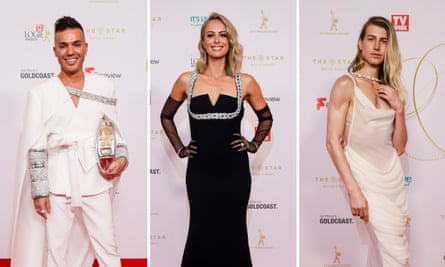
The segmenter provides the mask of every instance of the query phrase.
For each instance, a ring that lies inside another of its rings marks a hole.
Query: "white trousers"
[[[88,267],[92,265],[91,248],[101,267],[121,267],[120,258],[117,253],[117,248],[115,239],[111,200],[110,193],[107,191],[96,195],[81,198],[81,207],[76,208],[72,208],[70,200],[64,196],[50,195],[51,212],[47,218],[46,227],[48,243],[48,267]],[[77,254],[77,257],[69,256]],[[84,263],[90,261],[87,265]]]

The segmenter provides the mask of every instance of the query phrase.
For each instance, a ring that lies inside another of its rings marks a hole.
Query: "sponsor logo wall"
[[[405,185],[408,193],[410,224],[409,230],[410,266],[443,266],[445,261],[444,218],[443,214],[445,199],[443,192],[445,167],[445,126],[443,122],[445,89],[445,19],[443,15],[445,3],[438,0],[416,1],[353,1],[339,0],[328,2],[316,0],[314,1],[300,1],[299,24],[299,115],[300,161],[299,180],[299,265],[315,267],[333,266],[349,266],[354,267],[365,266],[367,254],[367,247],[361,243],[356,228],[355,219],[351,215],[343,184],[330,159],[325,147],[326,121],[330,90],[336,78],[343,74],[356,52],[357,38],[362,25],[370,16],[379,15],[389,18],[397,31],[403,62],[402,78],[407,91],[407,102],[406,111],[409,140],[402,162],[405,173]]]
[[[257,154],[250,155],[250,167],[252,175],[252,190],[247,212],[249,243],[254,266],[263,267],[275,266],[292,267],[296,265],[296,148],[296,20],[296,4],[294,0],[264,1],[238,1],[230,0],[219,3],[200,0],[195,2],[171,1],[169,6],[160,0],[151,1],[150,28],[150,56],[149,63],[151,104],[150,109],[150,188],[151,192],[150,232],[150,256],[153,267],[174,266],[180,265],[188,228],[188,207],[185,184],[186,159],[179,159],[161,128],[159,117],[161,109],[177,77],[183,72],[193,70],[199,56],[197,45],[199,40],[200,28],[211,12],[216,11],[228,17],[234,24],[238,31],[240,41],[244,48],[243,72],[251,73],[259,83],[274,116],[274,124],[271,132]],[[190,140],[188,120],[185,105],[182,105],[175,118],[179,132],[185,143]],[[257,123],[256,117],[251,109],[247,107],[242,126],[242,133],[249,138],[253,137]]]
[[[76,17],[84,28],[89,49],[84,66],[86,72],[95,73],[111,78],[115,84],[118,101],[117,107],[123,130],[130,152],[130,166],[122,177],[114,203],[115,215],[115,229],[120,253],[123,258],[147,258],[147,244],[148,240],[147,225],[148,214],[147,199],[147,106],[147,74],[146,70],[147,54],[147,14],[146,1],[96,1],[82,0],[73,2],[64,0],[58,1],[40,0],[42,1],[19,0],[7,3],[0,11],[0,24],[3,25],[1,49],[4,53],[0,69],[2,80],[0,87],[0,114],[2,126],[1,139],[3,144],[1,156],[2,168],[2,184],[0,192],[2,218],[0,222],[0,258],[8,258],[12,228],[13,206],[13,192],[15,169],[15,161],[19,137],[22,127],[22,120],[25,107],[26,93],[29,89],[58,74],[59,66],[52,50],[54,37],[54,21],[60,17],[66,15]]]

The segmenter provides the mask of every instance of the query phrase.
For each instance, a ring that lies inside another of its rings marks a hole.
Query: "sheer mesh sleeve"
[[[173,119],[176,112],[183,102],[184,101],[179,101],[179,102],[175,100],[169,96],[165,103],[160,115],[161,121],[162,126],[170,142],[174,148],[177,154],[184,146],[178,134],[176,126]]]
[[[254,137],[250,143],[254,144],[258,150],[258,148],[264,140],[268,134],[272,126],[273,118],[272,119],[272,114],[268,106],[267,104],[263,109],[258,110],[254,110],[256,115],[257,115],[258,120],[258,124],[256,132]]]

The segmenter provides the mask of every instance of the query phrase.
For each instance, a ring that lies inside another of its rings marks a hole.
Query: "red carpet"
[[[122,267],[147,267],[147,259],[130,259],[126,258],[128,259],[121,259],[122,265]],[[10,267],[10,259],[0,259],[0,267]],[[97,263],[95,262],[93,265],[93,267],[99,267]]]

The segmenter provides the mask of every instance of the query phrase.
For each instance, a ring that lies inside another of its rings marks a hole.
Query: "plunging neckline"
[[[237,97],[222,93],[219,93],[215,99],[215,102],[212,102],[212,100],[210,96],[210,94],[206,93],[198,95],[192,97],[192,99],[200,97],[206,97],[208,101],[212,108],[215,108],[218,104],[220,102],[220,98],[222,97],[226,97],[237,100]]]
[[[211,102],[210,97],[208,93],[203,93],[192,97],[193,88],[198,74],[195,70],[191,76],[189,82],[189,86],[187,94],[187,108],[190,116],[195,119],[231,119],[239,115],[242,109],[242,88],[240,75],[239,73],[235,75],[236,97],[231,96],[223,93],[223,92],[219,93],[216,98],[214,103]],[[199,114],[197,114],[192,111],[190,106],[193,98],[200,97],[205,95],[211,107],[212,111]],[[237,105],[236,109],[232,112],[214,112],[214,110],[218,105],[222,96],[227,96],[236,100]]]
[[[66,93],[68,96],[74,109],[77,110],[79,107],[81,101],[81,97],[76,95],[71,94],[67,89],[68,88],[74,89],[79,91],[83,91],[85,90],[86,76],[85,74],[83,80],[83,85],[82,89],[79,89],[71,86],[65,85],[59,75],[58,77],[57,77],[63,88],[65,89]],[[72,97],[78,97],[77,104],[76,104]]]
[[[67,90],[65,89],[69,88],[81,91],[83,91],[83,88],[82,90],[72,87],[63,85],[69,98],[72,105],[75,110],[78,110],[81,100],[81,97],[77,95],[73,94],[72,94]],[[74,97],[78,98],[77,99],[77,106],[73,98]]]
[[[363,91],[360,87],[356,86],[357,91],[359,91],[361,95],[365,98],[369,105],[373,107],[376,110],[382,111],[386,111],[393,110],[389,107],[390,108],[383,108],[383,105],[380,103],[379,107],[378,105],[377,107],[378,103],[385,100],[380,98],[381,101],[379,101],[379,97],[377,95],[377,103],[374,103]]]
[[[347,73],[348,76],[352,79],[354,86],[354,95],[356,95],[356,91],[359,91],[362,96],[366,99],[365,101],[376,110],[384,111],[387,110],[392,110],[391,107],[387,108],[379,108],[380,105],[380,107],[382,106],[381,103],[378,107],[379,101],[380,103],[379,99],[383,101],[385,99],[381,99],[376,92],[376,102],[373,102],[365,93],[361,87],[359,87],[357,82],[355,78],[351,73]]]
[[[378,101],[378,96],[376,96],[377,98],[375,102],[370,99],[363,91],[360,87],[356,86],[358,87],[356,87],[357,89],[370,105],[374,107],[376,109],[380,109],[377,107]]]

